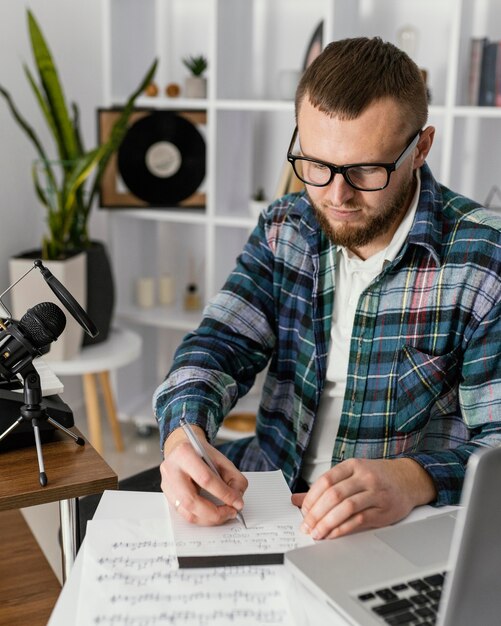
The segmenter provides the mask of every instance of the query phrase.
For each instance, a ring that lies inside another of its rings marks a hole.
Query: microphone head
[[[36,305],[28,310],[19,321],[19,325],[27,338],[32,342],[35,347],[39,348],[48,344],[54,341],[60,336],[64,329],[66,324],[66,318],[62,310],[54,302],[43,302]]]

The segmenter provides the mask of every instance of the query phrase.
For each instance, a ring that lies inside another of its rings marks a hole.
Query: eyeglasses
[[[319,187],[328,186],[336,174],[341,174],[349,185],[358,191],[378,191],[388,187],[391,173],[398,169],[415,148],[421,135],[421,130],[417,133],[395,161],[391,163],[360,163],[337,166],[333,164],[303,156],[297,156],[293,154],[294,147],[298,138],[298,130],[296,126],[287,154],[287,159],[291,164],[297,177],[303,182],[309,185]]]

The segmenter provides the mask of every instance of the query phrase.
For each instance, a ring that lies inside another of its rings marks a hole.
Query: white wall
[[[96,146],[96,108],[103,105],[101,0],[30,0],[28,4],[14,0],[0,0],[0,84],[11,93],[18,108],[42,139],[50,157],[56,158],[56,152],[23,70],[24,62],[34,71],[27,29],[26,9],[30,8],[40,25],[55,59],[68,102],[76,102],[80,109],[82,137],[87,148]],[[9,286],[8,260],[11,255],[40,246],[46,216],[33,191],[31,165],[35,155],[34,148],[13,119],[2,97],[0,101],[0,293]],[[64,400],[76,411],[83,404],[80,378],[63,378],[65,386]],[[90,223],[91,238],[106,239],[106,214],[94,209]]]
[[[27,3],[10,0],[0,0],[0,84],[9,91],[23,114],[43,139],[44,145],[51,145],[45,125],[23,71],[23,62],[33,69],[33,64],[27,31],[26,8],[30,8],[41,26],[57,64],[67,99],[78,103],[80,107],[82,133],[87,147],[92,148],[96,142],[96,107],[103,104],[103,84],[101,63],[102,47],[101,0],[31,0]],[[35,153],[31,144],[12,118],[2,97],[0,106],[0,293],[8,286],[7,259],[13,254],[39,246],[46,216],[34,194],[31,176],[31,166]],[[106,216],[95,209],[91,219],[91,237],[100,238],[106,235]],[[50,156],[56,158],[55,148],[50,148]]]

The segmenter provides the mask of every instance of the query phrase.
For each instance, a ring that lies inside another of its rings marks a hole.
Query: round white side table
[[[46,360],[48,367],[58,376],[82,375],[90,442],[99,453],[103,454],[103,441],[98,397],[97,378],[100,381],[105,403],[107,415],[113,435],[116,448],[119,452],[124,449],[121,431],[116,409],[116,405],[110,379],[110,372],[132,362],[140,356],[142,347],[142,339],[138,334],[130,330],[121,328],[112,328],[106,341],[98,344],[83,347],[79,354],[68,360],[56,361]]]

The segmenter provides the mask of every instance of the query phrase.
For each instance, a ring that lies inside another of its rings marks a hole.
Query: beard
[[[406,213],[414,185],[414,177],[410,176],[402,184],[395,196],[390,200],[375,209],[356,202],[347,202],[342,207],[348,209],[364,209],[368,215],[363,224],[357,225],[349,223],[335,224],[329,220],[328,213],[331,205],[327,202],[321,203],[315,203],[307,191],[309,199],[321,228],[333,244],[342,246],[349,249],[356,249],[367,245],[377,238],[385,234],[396,224],[400,223]]]

